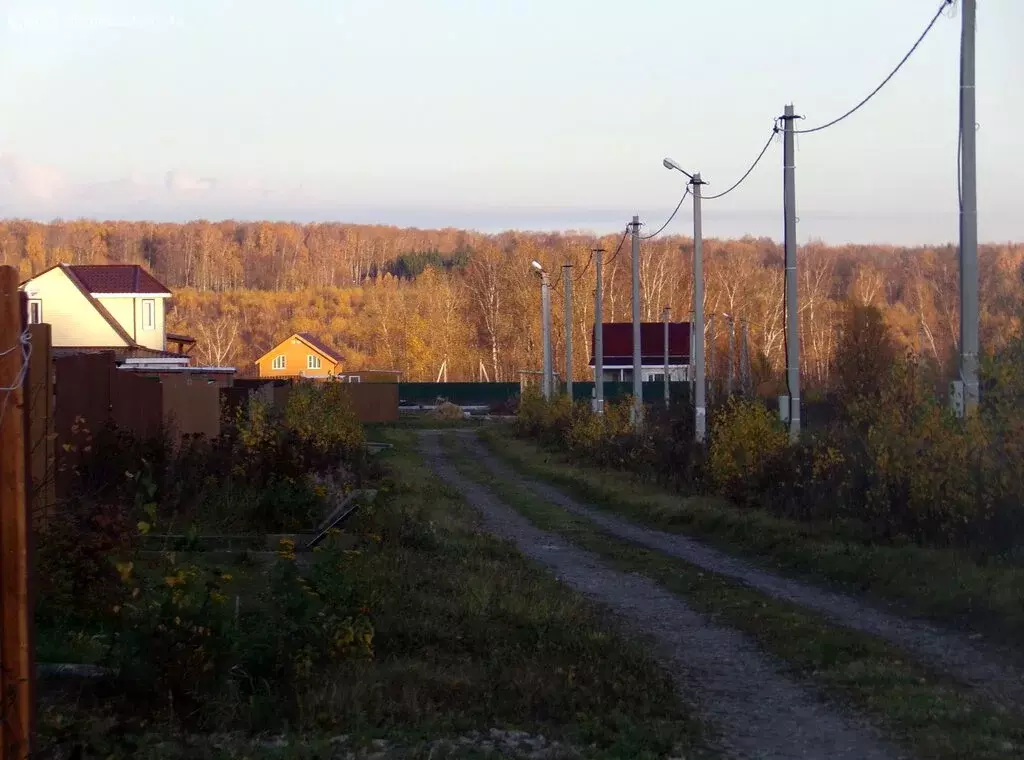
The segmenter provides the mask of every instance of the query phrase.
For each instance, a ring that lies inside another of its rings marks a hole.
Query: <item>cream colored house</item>
[[[54,349],[113,349],[123,356],[143,357],[187,358],[181,352],[184,347],[195,343],[189,336],[168,335],[165,328],[166,301],[172,296],[169,289],[138,265],[74,265],[60,264],[42,272],[20,285],[28,299],[29,323],[50,323]],[[179,353],[167,352],[168,340],[178,344]]]

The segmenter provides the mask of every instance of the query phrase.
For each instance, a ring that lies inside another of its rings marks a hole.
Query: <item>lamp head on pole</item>
[[[546,273],[543,267],[538,261],[534,260],[531,262],[531,266],[540,274]]]
[[[693,175],[686,171],[675,161],[668,157],[663,158],[663,165],[666,169],[679,171],[692,180],[693,179]]]

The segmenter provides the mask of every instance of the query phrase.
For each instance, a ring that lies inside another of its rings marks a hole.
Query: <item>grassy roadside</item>
[[[507,430],[488,429],[480,434],[494,452],[528,474],[550,481],[594,505],[655,528],[697,537],[708,543],[794,575],[830,582],[844,589],[873,596],[880,601],[898,604],[910,613],[984,632],[1004,643],[1017,647],[1024,628],[1024,568],[998,563],[982,565],[962,552],[906,546],[882,546],[849,539],[849,532],[828,524],[809,524],[775,517],[758,510],[739,509],[718,498],[683,497],[620,472],[609,472],[570,463],[563,454],[542,449],[539,445],[509,436]]]
[[[622,640],[603,622],[593,606],[546,575],[507,544],[477,531],[476,511],[428,470],[417,452],[417,435],[411,431],[376,431],[395,447],[383,456],[392,474],[391,491],[384,500],[386,514],[367,516],[383,538],[380,562],[367,570],[375,595],[378,667],[372,682],[360,685],[373,707],[365,720],[400,726],[424,726],[432,733],[500,726],[540,732],[579,745],[597,744],[593,757],[660,757],[680,746],[687,755],[699,740],[700,728],[682,705],[668,676],[639,647]]]
[[[84,703],[77,686],[49,688],[39,709],[44,745],[66,747],[83,740],[90,746],[85,757],[156,757],[323,758],[346,756],[331,740],[340,733],[350,737],[346,747],[370,748],[373,741],[386,741],[393,749],[380,757],[483,757],[480,746],[468,745],[454,751],[436,751],[428,745],[439,738],[457,739],[477,731],[486,738],[492,729],[521,730],[567,747],[580,747],[587,758],[697,757],[702,750],[702,728],[681,701],[670,678],[637,643],[621,639],[587,600],[563,587],[507,544],[477,530],[476,511],[432,474],[417,453],[418,436],[414,431],[377,429],[372,436],[395,447],[379,455],[386,471],[375,505],[357,513],[345,527],[346,533],[373,538],[358,550],[345,552],[344,593],[365,601],[375,629],[373,659],[333,665],[317,662],[309,679],[297,686],[300,724],[269,728],[243,696],[203,704],[203,710],[232,717],[219,730],[239,732],[233,749],[217,750],[215,736],[186,736],[176,724],[142,713],[131,727],[115,721],[96,699]],[[268,739],[267,732],[284,735],[292,747],[250,746],[250,738]],[[267,693],[264,708],[275,710],[274,695]],[[550,751],[551,760],[572,755]]]
[[[544,501],[524,489],[481,469],[455,441],[454,436],[445,436],[446,449],[461,472],[476,481],[500,491],[503,499],[542,529],[555,532],[610,561],[616,568],[649,576],[699,610],[753,637],[764,649],[783,660],[795,673],[820,687],[827,694],[857,706],[922,758],[1016,758],[1024,746],[1024,717],[999,710],[951,680],[914,663],[902,651],[872,637],[834,626],[795,606],[775,600],[684,562],[607,535],[592,523]]]

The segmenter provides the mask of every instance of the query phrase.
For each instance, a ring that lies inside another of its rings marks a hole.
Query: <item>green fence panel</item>
[[[461,406],[488,405],[500,404],[518,396],[520,392],[519,383],[455,382],[444,383],[422,382],[400,382],[399,387],[399,403],[417,405],[434,405],[441,399]]]
[[[604,386],[604,396],[606,402],[616,401],[623,398],[632,396],[633,387],[631,382],[605,381]],[[651,404],[662,402],[664,398],[664,382],[651,381],[642,383],[644,403]],[[573,382],[573,396],[575,400],[588,400],[594,397],[595,383],[591,381]],[[689,382],[670,382],[670,397],[673,402],[685,402],[689,400]],[[560,390],[565,391],[565,387],[563,383]]]

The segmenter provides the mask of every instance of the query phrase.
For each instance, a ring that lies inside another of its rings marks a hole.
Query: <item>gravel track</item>
[[[459,491],[480,512],[485,529],[514,543],[522,553],[546,566],[560,581],[609,608],[628,626],[654,639],[661,662],[669,668],[685,701],[693,703],[703,718],[720,731],[719,747],[728,757],[765,760],[795,760],[803,758],[871,760],[906,756],[880,738],[875,728],[861,718],[843,713],[785,674],[781,663],[761,652],[754,642],[735,630],[716,625],[649,579],[611,569],[598,556],[575,547],[557,535],[540,530],[504,502],[492,491],[461,475],[442,453],[437,431],[422,431],[420,441],[425,458],[436,474]],[[473,455],[487,456],[471,436],[459,438],[473,447]]]
[[[574,514],[588,519],[612,535],[680,559],[706,570],[742,583],[778,600],[789,602],[820,614],[835,624],[876,636],[901,648],[931,667],[973,687],[1006,706],[1024,706],[1024,668],[1010,655],[992,650],[963,633],[941,629],[923,621],[880,610],[850,596],[826,590],[758,568],[742,560],[682,535],[650,529],[612,515],[597,507],[582,504],[548,483],[523,476],[492,453],[473,435],[459,434],[473,458],[499,477],[516,483],[541,498]]]

